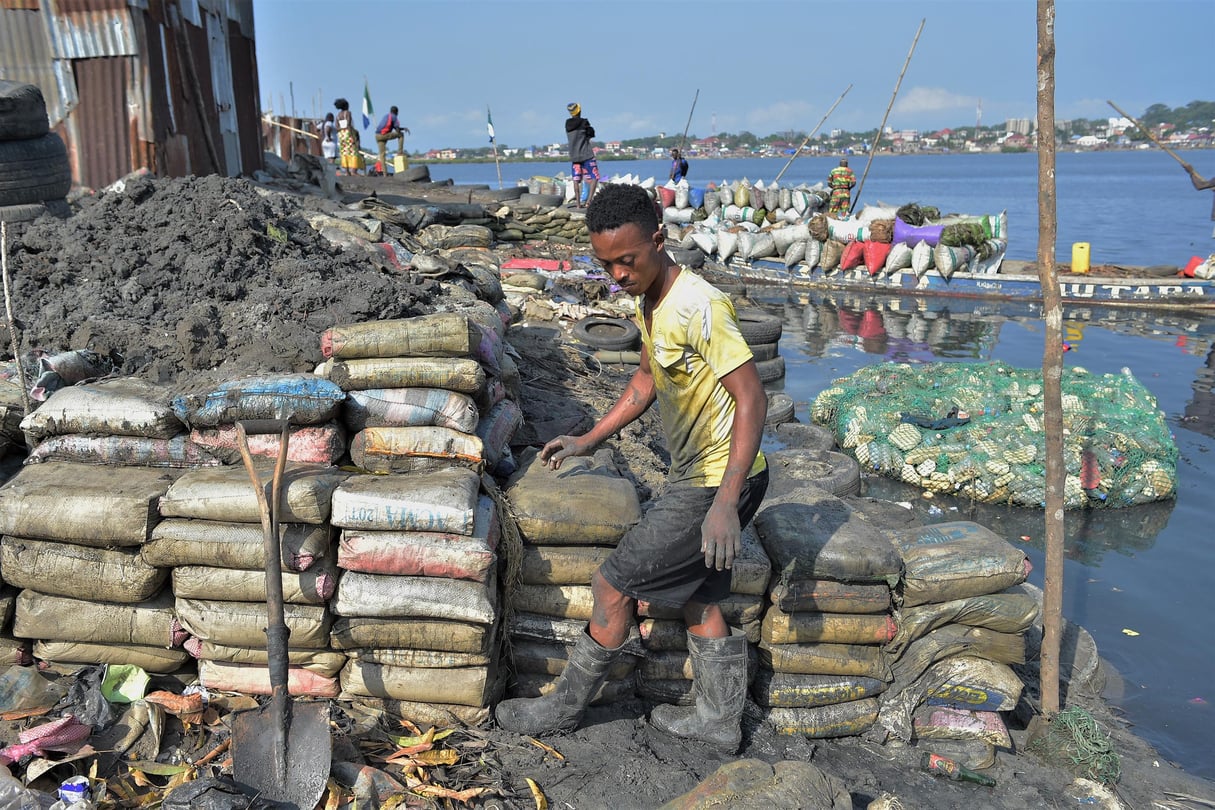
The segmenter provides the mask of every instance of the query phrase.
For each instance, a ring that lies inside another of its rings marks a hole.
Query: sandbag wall
[[[353,465],[373,475],[355,475],[334,493],[334,523],[342,529],[338,559],[342,573],[335,608],[340,618],[332,633],[332,645],[347,655],[341,678],[345,696],[383,701],[397,712],[442,723],[454,718],[474,724],[486,718],[497,687],[496,647],[500,610],[497,582],[499,525],[495,502],[481,490],[480,469],[512,466],[508,443],[521,422],[521,412],[503,377],[503,346],[498,332],[459,313],[438,313],[417,318],[334,327],[322,335],[322,351],[329,359],[319,371],[341,384],[348,394],[343,416],[353,435],[349,451]]]
[[[892,685],[879,697],[880,709],[876,730],[879,737],[889,734],[906,742],[915,741],[975,769],[993,764],[996,747],[1010,748],[1011,742],[1002,713],[1014,710],[1024,686],[1009,665],[1025,663],[1025,634],[1039,614],[1038,598],[1021,588],[1031,566],[1024,552],[984,527],[971,522],[959,521],[894,531],[890,537],[905,566],[896,597],[900,603],[898,632],[885,648],[892,665]]]
[[[641,508],[634,484],[620,475],[608,450],[600,450],[592,457],[572,457],[564,459],[559,470],[552,470],[533,450],[520,458],[520,469],[509,479],[505,492],[523,541],[517,583],[507,591],[512,613],[508,629],[513,673],[506,690],[511,697],[537,697],[550,691],[566,665],[570,647],[577,642],[592,614],[591,576],[629,528],[641,518]],[[610,671],[594,702],[609,702],[635,694],[636,688],[635,666],[643,651],[634,635]]]
[[[288,687],[292,694],[334,698],[339,692],[337,675],[346,658],[329,650],[330,602],[336,589],[337,573],[329,519],[332,494],[346,474],[331,464],[345,454],[342,428],[334,421],[345,395],[337,385],[307,373],[244,378],[174,399],[174,412],[193,429],[191,435],[227,463],[223,466],[190,470],[177,479],[160,501],[161,520],[144,550],[144,559],[172,568],[174,607],[178,620],[189,635],[184,647],[197,659],[200,681],[206,688],[269,695],[265,629],[267,624],[264,536],[260,506],[236,446],[236,421],[286,418],[288,422],[287,463],[281,486],[279,536],[285,621],[289,630]],[[274,463],[280,452],[281,434],[276,432],[248,436],[248,444],[261,484],[269,493]]]
[[[891,679],[890,665],[882,646],[895,637],[893,591],[903,566],[895,549],[879,529],[839,499],[822,490],[806,488],[792,501],[787,500],[760,509],[754,524],[774,567],[759,642],[760,670],[750,693],[761,714],[780,733],[824,737],[852,736],[868,729],[878,717],[878,699]]]
[[[167,586],[169,569],[144,559],[141,552],[159,523],[158,503],[185,466],[220,463],[189,443],[186,426],[172,411],[169,392],[138,379],[120,379],[59,389],[21,422],[31,450],[26,466],[0,489],[0,564],[5,582],[22,589],[16,597],[13,636],[34,641],[33,655],[39,659],[64,664],[105,663],[134,664],[152,672],[173,671],[189,659],[180,646],[186,638],[175,617],[172,593]]]

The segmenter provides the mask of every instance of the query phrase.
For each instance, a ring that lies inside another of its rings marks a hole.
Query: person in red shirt
[[[392,106],[389,113],[382,118],[377,126],[375,134],[379,152],[379,172],[387,174],[387,143],[392,140],[398,140],[398,154],[404,154],[404,135],[411,134],[407,127],[401,127],[396,106]]]

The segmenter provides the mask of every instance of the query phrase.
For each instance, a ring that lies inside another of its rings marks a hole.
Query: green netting
[[[1075,776],[1091,779],[1107,785],[1116,783],[1120,777],[1120,757],[1114,749],[1109,734],[1100,728],[1090,713],[1081,707],[1072,707],[1061,711],[1051,719],[1044,734],[1032,738],[1027,745],[1027,749],[1046,761],[1065,768]]]
[[[856,457],[862,468],[935,492],[953,494],[983,502],[1040,507],[1045,503],[1045,445],[1041,370],[1013,368],[999,363],[932,363],[915,365],[888,363],[869,366],[834,382],[816,398],[810,413],[815,423],[832,428],[841,447]],[[1077,366],[1063,369],[1062,392],[1065,473],[1064,500],[1067,508],[1127,506],[1175,497],[1177,448],[1155,399],[1125,368],[1121,374],[1094,375]]]

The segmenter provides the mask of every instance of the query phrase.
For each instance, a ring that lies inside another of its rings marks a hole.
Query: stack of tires
[[[7,222],[22,222],[34,219],[47,211],[49,206],[65,208],[64,198],[70,189],[72,181],[66,147],[58,135],[49,132],[45,100],[39,88],[33,85],[0,79],[0,220]]]
[[[783,329],[782,318],[759,309],[745,308],[737,311],[738,318],[742,335],[753,353],[759,371],[760,381],[766,384],[778,381],[785,376],[785,363],[779,352],[779,342]]]

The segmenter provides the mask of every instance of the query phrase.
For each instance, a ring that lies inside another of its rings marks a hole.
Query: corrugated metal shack
[[[263,161],[252,0],[0,0],[0,78],[38,84],[46,99],[51,126],[67,143],[75,183],[98,189],[140,168],[162,176],[221,173],[232,177],[261,169]]]

